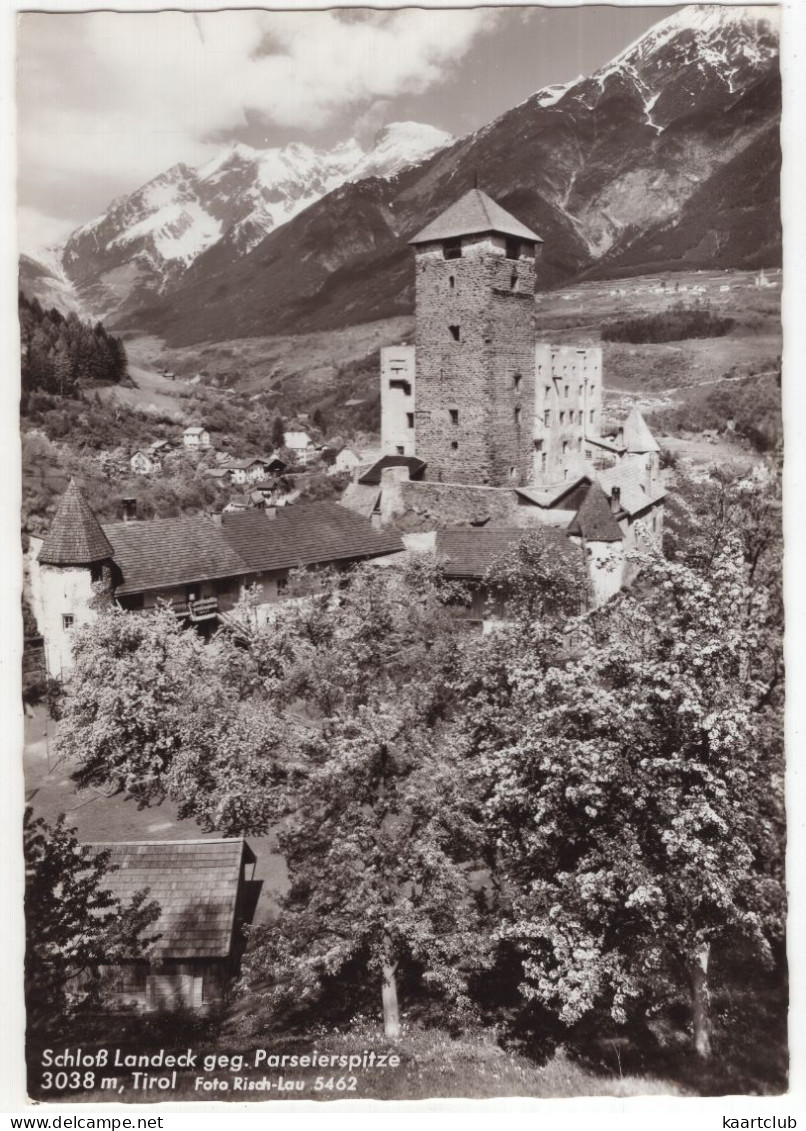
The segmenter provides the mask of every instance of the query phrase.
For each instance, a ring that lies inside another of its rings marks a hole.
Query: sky
[[[296,141],[327,149],[354,135],[366,146],[384,123],[411,120],[425,122],[460,136],[481,127],[543,86],[591,73],[677,7],[603,6],[578,7],[343,9],[273,12],[259,10],[131,12],[27,12],[19,14],[17,48],[18,196],[21,249],[31,251],[65,237],[73,228],[103,212],[115,197],[129,193],[178,162],[199,165],[225,144],[238,140],[260,148]]]

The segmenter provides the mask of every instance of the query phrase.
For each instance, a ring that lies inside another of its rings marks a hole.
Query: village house
[[[339,449],[332,464],[328,470],[328,474],[332,475],[344,473],[348,473],[361,466],[362,461],[359,455],[352,449],[346,446]]]
[[[160,469],[161,465],[159,457],[151,450],[146,450],[138,449],[131,457],[129,463],[132,472],[139,475],[149,475],[154,473]]]
[[[187,1008],[205,1011],[222,1005],[227,999],[232,982],[238,974],[245,943],[244,927],[251,922],[262,883],[254,880],[256,857],[244,839],[203,839],[183,841],[152,841],[88,845],[89,849],[109,851],[111,868],[104,877],[104,886],[126,904],[139,892],[147,891],[147,900],[159,904],[159,917],[148,933],[159,937],[145,958],[125,964],[101,966],[91,973],[99,977],[102,997],[109,1006],[123,1010],[154,1011]]]
[[[665,493],[660,471],[658,445],[636,407],[615,438],[602,434],[602,355],[600,347],[558,346],[537,341],[533,316],[536,270],[543,240],[479,189],[473,188],[414,236],[416,342],[381,349],[381,409],[382,459],[354,479],[343,495],[342,504],[380,525],[420,531],[489,524],[490,529],[561,527],[566,537],[584,553],[596,601],[604,601],[629,578],[628,550],[660,544]]]
[[[185,448],[192,451],[202,449],[206,449],[210,447],[210,437],[208,432],[205,428],[198,426],[192,426],[186,428],[183,433],[183,443]]]
[[[374,530],[371,521],[332,502],[317,502],[284,507],[270,506],[210,517],[199,516],[147,521],[126,521],[101,524],[73,480],[61,500],[47,537],[30,539],[29,560],[31,607],[44,643],[46,667],[50,676],[61,677],[72,666],[71,639],[74,628],[95,619],[93,584],[101,582],[120,606],[130,610],[152,610],[159,601],[170,601],[175,614],[206,635],[215,630],[251,586],[259,586],[257,616],[267,619],[270,606],[283,596],[290,571],[300,567],[334,566],[343,569],[357,562],[403,551],[401,539],[393,530]]]
[[[269,461],[257,457],[238,460],[231,460],[221,465],[228,474],[233,485],[243,485],[254,484],[265,479],[268,468]]]
[[[304,465],[312,461],[317,455],[317,446],[306,431],[285,431],[284,436],[283,446],[293,453],[296,461]]]

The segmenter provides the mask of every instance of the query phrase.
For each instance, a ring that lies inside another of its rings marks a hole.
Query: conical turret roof
[[[633,408],[626,420],[624,425],[623,442],[627,452],[637,453],[658,452],[660,448],[641,413],[637,408]]]
[[[477,188],[473,188],[441,213],[408,242],[414,244],[457,238],[466,235],[490,232],[516,237],[536,243],[543,243],[542,239],[499,205],[486,194]]]
[[[587,542],[613,542],[622,540],[623,534],[612,512],[609,500],[600,486],[594,483],[589,489],[577,513],[567,528],[567,534],[583,537]]]
[[[38,560],[41,564],[60,565],[85,565],[113,558],[113,550],[94,512],[73,479],[70,483],[60,502],[52,526],[39,552]]]

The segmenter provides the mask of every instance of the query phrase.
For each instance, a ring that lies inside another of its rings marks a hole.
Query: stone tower
[[[71,481],[61,500],[50,530],[32,561],[30,568],[32,607],[38,628],[45,641],[46,663],[49,676],[60,677],[72,666],[71,637],[73,628],[96,618],[91,606],[93,583],[111,577],[113,550],[96,516],[75,482]]]
[[[415,248],[416,292],[416,456],[427,463],[426,479],[447,482],[497,485],[524,485],[531,481],[535,398],[535,336],[533,316],[536,258],[542,239],[477,188],[473,188],[410,240]]]

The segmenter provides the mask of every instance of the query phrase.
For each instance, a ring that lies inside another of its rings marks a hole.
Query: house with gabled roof
[[[145,892],[147,901],[158,904],[159,916],[148,932],[157,939],[142,959],[118,965],[101,965],[92,973],[99,978],[102,997],[109,1007],[127,1010],[155,1011],[181,1009],[207,1010],[222,1006],[238,973],[245,943],[244,927],[252,921],[261,885],[254,877],[256,857],[246,841],[240,838],[90,844],[88,849],[108,853],[109,869],[104,878],[104,887],[127,905],[137,893]]]
[[[162,520],[100,523],[74,480],[63,496],[46,539],[30,538],[29,565],[32,610],[44,643],[48,674],[60,678],[72,664],[71,639],[75,628],[94,619],[93,583],[102,582],[122,609],[147,612],[161,601],[170,602],[175,614],[207,636],[219,626],[221,618],[237,604],[245,588],[259,586],[258,616],[268,616],[268,608],[281,597],[290,571],[302,567],[334,566],[340,570],[362,561],[403,551],[401,537],[393,530],[375,530],[371,521],[328,500],[278,508],[272,505],[219,516],[185,516]]]
[[[209,448],[211,443],[209,433],[204,427],[198,426],[191,426],[186,428],[183,433],[183,444],[186,449],[191,450],[201,450]]]

